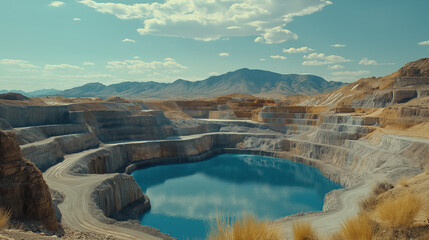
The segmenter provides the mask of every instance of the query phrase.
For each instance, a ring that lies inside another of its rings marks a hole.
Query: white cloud
[[[330,46],[334,47],[339,48],[347,46],[344,44],[334,44]]]
[[[210,76],[217,76],[220,74],[216,72],[211,72],[207,74]]]
[[[298,39],[298,35],[290,31],[279,26],[274,28],[265,30],[265,33],[255,39],[254,41],[260,43],[272,44],[285,42],[285,41],[294,39],[294,40]]]
[[[78,18],[73,18],[73,21],[80,21],[82,19]]]
[[[147,62],[140,60],[135,60],[137,59],[132,60],[118,61],[109,61],[105,67],[114,70],[124,70],[134,74],[139,73],[144,73],[158,71],[172,72],[176,73],[188,68],[176,62],[176,60],[171,58],[166,58],[162,61],[157,61]]]
[[[79,66],[67,64],[60,64],[54,65],[50,64],[46,64],[44,67],[45,70],[83,70],[83,68]]]
[[[262,61],[266,61],[266,59],[265,58],[261,58],[258,60]]]
[[[305,55],[304,58],[309,60],[304,61],[302,64],[303,65],[312,66],[316,66],[332,64],[351,61],[351,60],[343,58],[343,57],[335,55],[326,55],[322,53],[310,53],[312,54]]]
[[[296,48],[292,48],[294,47],[287,49],[283,49],[283,52],[286,53],[292,54],[297,53],[305,53],[309,52],[314,51],[314,49],[304,46],[305,47]]]
[[[229,53],[224,52],[217,54],[222,57],[226,57],[229,56]]]
[[[222,0],[172,0],[158,1],[151,3],[141,3],[129,4],[110,2],[98,2],[91,0],[79,0],[79,2],[102,13],[112,14],[121,19],[141,19],[144,25],[136,30],[143,35],[151,35],[181,37],[205,41],[211,41],[227,37],[246,36],[258,36],[255,41],[269,44],[274,43],[280,43],[292,39],[297,39],[298,36],[285,28],[286,24],[292,21],[294,17],[309,15],[322,9],[326,6],[332,4],[329,0],[262,0],[258,1],[252,0],[234,0],[230,1]]]
[[[361,65],[381,65],[378,63],[374,60],[370,60],[367,58],[362,58],[359,63]]]
[[[271,55],[270,57],[273,59],[278,59],[283,60],[287,59],[287,57],[280,55]]]
[[[429,40],[425,41],[423,41],[418,43],[418,45],[429,45]]]
[[[64,2],[60,1],[53,1],[49,3],[49,6],[54,7],[59,7],[65,4]]]
[[[342,69],[345,67],[341,65],[336,64],[338,65],[334,65],[327,67],[330,69],[339,70],[337,69]]]
[[[122,40],[122,42],[126,42],[135,43],[136,41],[132,39],[126,38]]]
[[[330,73],[335,77],[330,80],[336,81],[351,82],[357,80],[359,79],[357,78],[368,77],[371,72],[366,70],[360,70],[356,71],[342,71]]]
[[[136,59],[140,59],[140,57],[139,56],[135,56],[132,58]]]
[[[377,61],[368,59],[369,58],[362,58],[359,63],[361,65],[391,65],[395,63],[378,63]]]
[[[1,59],[0,62],[1,65],[6,65],[14,67],[17,67],[25,69],[34,69],[39,67],[37,66],[32,64],[25,60],[7,59]]]
[[[86,66],[93,66],[96,64],[92,62],[83,62],[83,65]]]

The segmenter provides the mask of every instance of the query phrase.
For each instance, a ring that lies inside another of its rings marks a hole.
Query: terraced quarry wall
[[[39,169],[46,170],[49,186],[63,188],[55,183],[56,176],[62,176],[72,182],[78,179],[83,182],[87,181],[90,190],[87,196],[107,217],[115,215],[131,204],[140,201],[146,204],[143,209],[147,209],[149,202],[130,176],[115,173],[118,172],[130,172],[138,168],[163,164],[180,163],[203,160],[211,155],[227,151],[231,152],[261,154],[280,157],[318,167],[327,177],[342,184],[351,189],[374,176],[394,180],[403,175],[417,175],[429,161],[429,140],[386,134],[381,127],[387,121],[379,117],[357,115],[354,108],[331,109],[297,106],[264,106],[256,113],[258,122],[221,120],[213,121],[191,119],[171,121],[165,117],[162,111],[153,111],[145,109],[130,109],[130,103],[111,105],[95,106],[39,106],[27,110],[23,107],[0,105],[1,126],[15,132],[24,156],[35,163]],[[426,109],[407,107],[398,112],[404,116],[419,116],[422,121],[427,118]],[[336,209],[338,204],[333,199],[339,195],[333,194],[327,197],[325,209]],[[64,221],[74,226],[72,220],[67,220],[67,214],[63,213]],[[14,122],[18,115],[22,115],[24,120]],[[41,115],[32,119],[33,114]]]

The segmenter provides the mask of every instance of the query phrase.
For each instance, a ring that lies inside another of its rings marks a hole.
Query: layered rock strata
[[[136,202],[140,202],[140,206],[139,211],[134,213],[135,216],[137,216],[141,213],[150,208],[150,204],[149,200],[146,195],[143,194],[142,191],[131,176],[126,174],[119,174],[103,181],[100,185],[96,187],[92,195],[93,200],[96,204],[103,212],[107,217],[116,216],[121,211],[131,204]]]
[[[48,187],[43,178],[41,171],[31,162],[23,158],[18,143],[15,139],[15,134],[11,132],[6,133],[0,130],[0,207],[10,210],[14,219],[32,219],[42,222],[45,227],[50,230],[57,230],[58,226],[56,217]]]

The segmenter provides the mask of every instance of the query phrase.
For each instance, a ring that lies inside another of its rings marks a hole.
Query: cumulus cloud
[[[159,71],[161,70],[167,72],[172,72],[176,73],[188,68],[176,62],[176,60],[172,58],[166,58],[162,61],[156,61],[146,62],[141,60],[133,59],[135,60],[113,61],[109,61],[105,67],[114,70],[123,70],[134,74],[139,73],[143,73]]]
[[[370,60],[367,58],[362,58],[360,62],[358,63],[361,65],[379,65],[379,63],[378,63],[374,60]]]
[[[224,52],[217,54],[222,57],[226,57],[229,56],[229,53]]]
[[[273,59],[278,59],[283,60],[287,59],[287,57],[280,55],[271,55],[273,56],[269,56]]]
[[[336,70],[341,69],[343,69],[345,67],[341,65],[336,64],[338,65],[334,65],[327,67],[330,69]]]
[[[262,61],[266,61],[266,59],[265,58],[261,58],[258,60]]]
[[[49,6],[54,7],[59,7],[65,4],[64,2],[60,1],[53,1],[49,3]]]
[[[418,45],[429,45],[429,40],[425,41],[423,41],[418,43]]]
[[[73,21],[80,21],[82,19],[78,18],[73,18]]]
[[[1,59],[0,62],[1,65],[6,65],[12,67],[16,67],[24,69],[34,69],[39,67],[37,66],[32,64],[25,60],[9,59]]]
[[[332,64],[352,61],[348,59],[346,59],[343,57],[335,55],[326,55],[322,53],[310,53],[312,54],[305,55],[304,58],[306,59],[308,59],[301,64],[303,65],[312,66],[316,66]]]
[[[339,48],[347,46],[344,44],[334,44],[330,46],[334,47]]]
[[[45,70],[83,70],[83,68],[79,66],[67,64],[59,64],[55,65],[51,64],[46,64],[44,67]]]
[[[83,62],[83,65],[86,66],[93,66],[96,64],[92,62]]]
[[[126,38],[122,40],[122,42],[126,42],[135,43],[136,41],[132,39]]]
[[[128,4],[111,2],[99,2],[92,0],[79,0],[79,2],[102,13],[112,14],[121,19],[141,19],[144,25],[136,30],[143,35],[153,35],[190,38],[198,40],[209,41],[230,37],[241,36],[258,36],[254,41],[268,44],[279,43],[292,39],[296,39],[299,37],[284,27],[297,16],[305,16],[321,10],[326,6],[332,4],[329,0],[262,0],[258,1],[250,0],[235,0],[231,1],[221,0],[166,0],[161,2]]]
[[[294,40],[298,39],[298,35],[288,30],[281,27],[276,27],[274,28],[265,30],[265,33],[255,39],[254,41],[260,43],[272,44],[276,43],[280,43],[284,42],[288,40],[294,39]]]
[[[283,52],[286,53],[292,54],[297,53],[305,53],[309,52],[314,51],[314,49],[304,46],[305,47],[296,48],[292,48],[294,47],[287,49],[283,49]]]

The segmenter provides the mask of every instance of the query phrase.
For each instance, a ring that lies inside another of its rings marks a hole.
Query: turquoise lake
[[[252,155],[236,154],[221,154],[201,162],[158,166],[134,171],[132,175],[145,194],[151,199],[151,209],[140,217],[141,224],[154,227],[179,239],[204,239],[210,224],[220,212],[225,213],[232,217],[239,217],[250,213],[265,219],[275,219],[301,212],[322,211],[325,194],[334,189],[342,188],[342,186],[324,177],[318,169],[302,164],[278,158]]]

